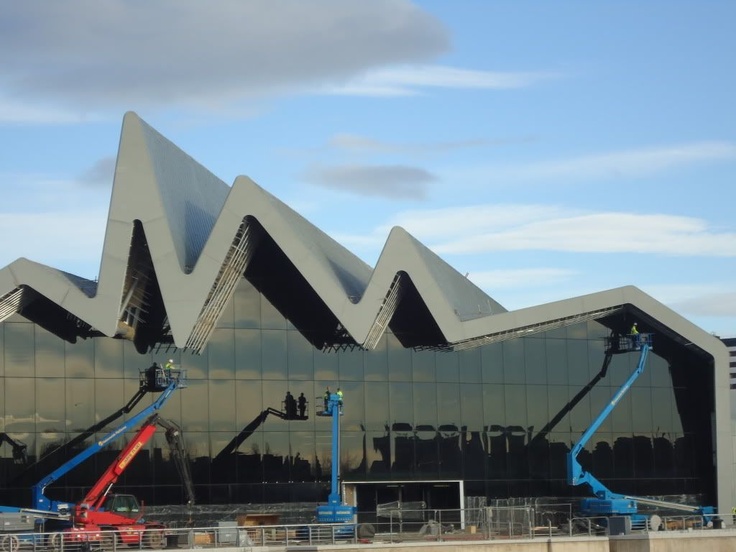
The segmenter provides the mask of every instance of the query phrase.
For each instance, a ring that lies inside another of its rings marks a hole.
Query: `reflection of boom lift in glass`
[[[279,410],[269,407],[262,411],[233,438],[216,456],[212,462],[217,462],[234,453],[246,439],[247,439],[265,422],[270,414],[284,420],[299,421],[304,421],[308,419],[308,414],[305,405],[304,413],[296,406],[291,406],[285,400],[283,403],[284,410]]]
[[[163,392],[167,386],[164,380],[163,369],[155,363],[150,367],[140,373],[138,390],[125,405],[108,416],[65,443],[51,450],[28,467],[15,477],[14,483],[20,482],[26,478],[30,472],[45,473],[49,470],[45,469],[52,459],[60,455],[65,455],[77,445],[83,442],[95,433],[103,432],[107,426],[124,415],[130,413],[133,409],[148,392]]]
[[[27,462],[27,446],[26,444],[12,438],[7,433],[0,433],[0,445],[3,442],[7,442],[11,446],[13,461],[16,464],[20,464],[25,465]]]

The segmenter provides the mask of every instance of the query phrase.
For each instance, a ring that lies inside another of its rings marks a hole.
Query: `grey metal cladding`
[[[146,307],[159,301],[166,311],[160,322],[160,331],[174,346],[200,353],[234,288],[226,266],[235,251],[239,251],[237,269],[249,277],[251,264],[258,265],[262,248],[276,247],[288,265],[279,288],[284,292],[299,280],[313,300],[311,304],[292,302],[284,313],[300,331],[308,331],[301,322],[305,310],[318,304],[336,336],[341,332],[343,341],[315,343],[318,347],[344,344],[372,348],[398,318],[415,322],[417,328],[434,328],[430,331],[418,330],[410,346],[446,348],[464,348],[593,319],[602,319],[629,305],[652,314],[676,329],[686,341],[711,343],[710,336],[635,288],[627,287],[510,312],[400,227],[393,227],[374,269],[247,177],[239,175],[231,188],[133,113],[124,116],[98,283],[20,258],[0,271],[0,313],[24,312],[24,304],[14,290],[31,289],[69,313],[70,324],[82,322],[101,335],[130,338],[133,333],[120,330],[130,320],[144,319]],[[132,289],[139,275],[148,266],[152,267],[151,284],[144,292]],[[260,231],[269,240],[257,239]],[[160,297],[150,297],[153,289]]]

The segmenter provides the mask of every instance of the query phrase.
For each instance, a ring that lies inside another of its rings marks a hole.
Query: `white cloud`
[[[640,149],[598,154],[554,161],[531,163],[519,166],[488,168],[486,173],[496,181],[515,180],[542,180],[548,182],[562,178],[573,179],[634,178],[658,173],[676,168],[709,161],[732,160],[736,159],[736,144],[729,142],[710,141],[665,147]]]
[[[404,96],[418,94],[424,88],[502,89],[511,89],[528,87],[542,80],[557,77],[557,74],[544,72],[499,72],[472,70],[436,65],[417,65],[372,70],[360,77],[350,80],[344,85],[321,90],[328,93],[348,95],[377,96]]]
[[[36,122],[44,113],[25,106],[40,102],[76,113],[93,113],[100,110],[150,106],[192,105],[217,110],[228,104],[235,107],[243,100],[277,92],[305,91],[328,82],[338,86],[365,72],[388,65],[428,62],[449,49],[449,34],[440,21],[407,0],[313,0],[309,2],[278,0],[208,0],[158,0],[154,2],[132,2],[128,0],[70,0],[60,3],[37,0],[3,1],[3,31],[0,35],[0,113],[6,120],[27,118]],[[10,106],[21,106],[20,114],[14,113]],[[65,118],[51,111],[52,119]]]
[[[548,205],[493,204],[468,207],[406,212],[393,217],[388,224],[380,226],[376,231],[386,234],[391,226],[401,226],[440,254],[468,254],[497,251],[557,251],[583,253],[644,253],[677,256],[700,256],[729,257],[736,256],[736,233],[711,229],[705,221],[697,218],[655,214],[636,214],[620,212],[587,213]],[[637,228],[636,239],[631,238],[630,228]]]
[[[557,286],[574,278],[578,273],[573,270],[554,268],[530,268],[526,269],[505,269],[473,272],[468,273],[468,279],[492,295],[499,289],[512,289],[537,287]]]
[[[323,187],[369,197],[382,197],[390,199],[401,199],[420,200],[426,198],[428,185],[436,179],[432,174],[421,168],[399,165],[342,165],[340,166],[324,167],[314,166],[307,171],[304,176],[306,180],[315,185]]]

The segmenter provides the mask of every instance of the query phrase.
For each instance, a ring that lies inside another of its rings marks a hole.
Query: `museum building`
[[[330,487],[331,423],[318,415],[326,388],[344,390],[344,414],[341,418],[341,480],[346,499],[367,513],[391,501],[423,501],[430,509],[459,508],[470,497],[493,499],[548,497],[562,501],[589,495],[588,489],[567,484],[566,460],[569,451],[638,366],[639,352],[610,348],[634,323],[654,340],[646,366],[580,454],[580,463],[615,493],[651,497],[683,496],[730,512],[733,496],[728,349],[723,343],[635,287],[624,287],[513,311],[504,308],[400,227],[392,230],[376,266],[372,268],[245,176],[227,186],[134,114],[124,117],[99,277],[95,282],[22,258],[0,270],[0,494],[0,504],[27,506],[30,486],[156,398],[152,392],[128,409],[139,388],[141,371],[171,358],[187,379],[161,409],[161,415],[182,428],[198,504],[226,504],[325,501]],[[188,500],[162,431],[155,434],[114,486],[152,505],[181,504]],[[47,492],[59,500],[78,501],[136,432],[128,427],[122,437],[51,485]],[[302,403],[291,411],[287,393]]]

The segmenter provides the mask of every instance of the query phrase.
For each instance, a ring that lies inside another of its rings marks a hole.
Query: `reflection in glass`
[[[235,360],[234,331],[231,329],[218,329],[213,332],[207,347],[208,363],[207,377],[212,380],[215,379],[223,379],[232,380],[235,372]]]
[[[31,377],[35,375],[35,368],[34,363],[35,359],[33,333],[34,335],[34,325],[29,323],[18,323],[14,322],[3,324],[4,328],[5,339],[3,352],[6,377]]]
[[[326,386],[344,388],[346,400],[341,433],[344,480],[466,479],[466,488],[498,498],[524,493],[566,496],[580,492],[566,485],[565,454],[636,366],[637,354],[615,355],[606,377],[576,401],[577,396],[602,368],[602,339],[610,330],[593,322],[459,352],[415,352],[403,348],[392,334],[382,338],[376,351],[315,351],[244,279],[228,313],[202,356],[160,350],[142,356],[131,343],[112,339],[87,339],[70,345],[27,322],[5,321],[0,332],[5,377],[0,380],[0,410],[6,431],[29,445],[29,454],[60,444],[122,407],[138,390],[138,370],[172,355],[188,373],[188,387],[171,396],[161,414],[182,426],[200,502],[255,502],[281,499],[324,500],[329,485],[332,439],[329,419],[316,416]],[[688,358],[673,369],[655,353],[642,376],[593,437],[580,460],[611,488],[682,493],[707,492],[709,475],[703,465],[713,452],[702,448],[703,439],[682,430],[698,426],[708,383],[692,382],[686,375],[707,368]],[[182,490],[172,475],[162,433],[158,433],[123,480],[123,487],[158,502],[183,500]],[[307,419],[283,419],[285,391],[308,397]],[[6,446],[0,455],[0,482],[6,487],[14,466]],[[92,460],[89,473],[100,473],[119,446]],[[66,483],[71,497],[91,478],[80,471]],[[156,399],[151,392],[133,410],[133,414]],[[679,386],[675,396],[671,372]]]

